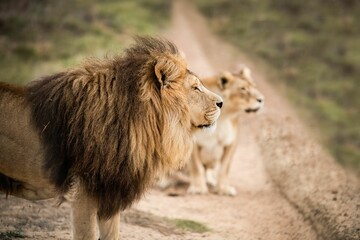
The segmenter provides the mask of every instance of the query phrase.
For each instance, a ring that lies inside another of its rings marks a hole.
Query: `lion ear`
[[[166,86],[168,78],[169,78],[171,67],[173,64],[168,61],[164,60],[160,60],[156,62],[155,65],[154,69],[156,77],[158,81],[162,87]]]
[[[165,87],[185,73],[187,68],[186,67],[186,62],[172,59],[168,58],[160,58],[155,62],[154,71],[156,77],[161,87]]]

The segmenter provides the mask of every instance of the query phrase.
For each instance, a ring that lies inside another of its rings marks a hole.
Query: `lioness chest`
[[[196,143],[200,148],[200,157],[203,163],[211,162],[216,161],[220,161],[224,151],[224,147],[230,145],[234,142],[236,135],[235,129],[230,119],[226,119],[222,120],[218,120],[217,127],[213,133],[204,131],[200,132],[196,134]]]

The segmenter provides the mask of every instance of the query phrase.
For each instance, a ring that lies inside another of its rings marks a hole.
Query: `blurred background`
[[[197,0],[198,5],[202,12],[209,18],[212,28],[221,36],[240,48],[241,50],[262,60],[276,71],[274,77],[281,85],[285,85],[288,98],[294,102],[301,113],[324,144],[339,162],[349,168],[360,172],[360,97],[358,93],[360,89],[360,23],[360,2],[355,0],[315,0],[311,1],[293,0]]]
[[[334,157],[345,167],[360,174],[360,43],[360,2],[356,0],[315,0],[309,1],[291,0],[197,0],[193,2],[207,18],[212,29],[223,39],[237,46],[240,50],[270,66],[273,72],[275,84],[285,88],[288,97]],[[133,1],[115,0],[65,0],[61,1],[41,0],[36,1],[26,0],[0,0],[0,63],[1,81],[24,84],[41,76],[63,70],[68,67],[81,63],[86,57],[118,53],[131,42],[131,37],[136,34],[162,34],[171,24],[171,1],[161,0],[137,0]]]
[[[131,37],[136,34],[152,34],[158,32],[169,23],[170,13],[170,1],[153,0],[149,1],[143,0],[129,1],[103,0],[76,0],[72,1],[68,0],[61,1],[41,0],[37,1],[27,0],[0,0],[0,61],[1,81],[20,83],[25,83],[45,74],[49,74],[80,63],[87,57],[95,56],[102,57],[107,54],[121,53],[121,50],[131,42]]]

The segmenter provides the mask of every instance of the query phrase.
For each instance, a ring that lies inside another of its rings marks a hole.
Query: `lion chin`
[[[216,122],[212,124],[207,126],[208,127],[203,128],[202,130],[207,132],[211,134],[215,132],[217,126]]]
[[[197,125],[198,129],[213,129],[223,103],[221,97],[206,89],[196,75],[187,69],[187,64],[174,44],[164,39],[148,37],[137,37],[135,44],[126,49],[124,54],[106,58],[89,60],[82,66],[39,79],[26,86],[15,86],[0,82],[0,191],[19,197],[34,200],[53,198],[69,202],[72,210],[73,239],[101,240],[119,239],[120,212],[139,200],[158,177],[179,168],[183,162],[190,158],[193,145],[192,122],[203,122],[205,116],[209,123]]]

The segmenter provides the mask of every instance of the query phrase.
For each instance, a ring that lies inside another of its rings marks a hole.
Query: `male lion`
[[[211,134],[204,132],[200,132],[196,134],[196,144],[194,147],[191,160],[188,162],[188,166],[190,178],[190,185],[188,189],[188,193],[203,194],[208,192],[207,182],[211,186],[215,187],[215,190],[218,194],[236,196],[236,189],[227,182],[231,161],[236,148],[238,125],[238,115],[243,111],[248,112],[256,112],[263,106],[264,98],[262,94],[258,91],[252,78],[250,70],[246,67],[242,67],[237,73],[224,72],[218,76],[202,79],[204,84],[211,90],[219,94],[224,100],[224,107],[221,115],[218,121],[216,131]],[[217,178],[213,175],[216,169]]]
[[[205,88],[194,74],[188,70],[185,60],[181,57],[175,45],[164,39],[138,37],[134,45],[127,49],[123,55],[103,60],[91,60],[82,67],[55,74],[31,83],[25,87],[0,84],[0,190],[12,195],[32,200],[37,200],[57,197],[62,201],[67,201],[71,204],[73,219],[73,239],[96,239],[96,224],[98,223],[101,239],[119,239],[119,213],[140,198],[156,177],[178,168],[182,162],[190,157],[192,149],[192,132],[197,129],[213,126],[219,116],[222,99]]]

